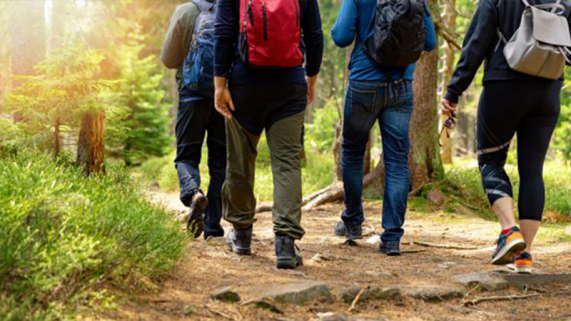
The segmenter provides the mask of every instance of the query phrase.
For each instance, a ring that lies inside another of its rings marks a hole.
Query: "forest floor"
[[[559,283],[542,282],[524,288],[507,283],[494,274],[513,276],[506,267],[493,266],[489,262],[499,227],[497,223],[481,219],[466,209],[459,213],[408,211],[405,228],[406,232],[402,247],[403,255],[399,257],[388,257],[378,252],[378,233],[381,225],[380,202],[371,202],[364,205],[367,218],[364,231],[367,236],[357,242],[358,246],[344,245],[344,239],[333,235],[333,227],[339,218],[341,204],[326,205],[303,213],[303,224],[307,235],[299,242],[305,265],[293,271],[277,270],[275,266],[271,213],[259,213],[254,230],[253,253],[251,257],[237,256],[230,252],[221,238],[207,242],[202,239],[190,242],[186,253],[172,273],[160,281],[157,293],[136,295],[119,309],[105,316],[118,320],[330,320],[539,320],[571,320],[571,278]],[[538,274],[561,274],[571,272],[571,226],[555,225],[545,229],[533,251]],[[176,213],[184,210],[175,194],[153,193],[154,199]],[[533,295],[522,300],[488,301],[474,305],[464,304],[469,300],[493,296],[524,295]],[[242,301],[232,303],[212,299],[212,293],[228,286],[230,294],[238,293]],[[481,272],[476,281],[461,285],[454,277],[473,272]],[[359,291],[363,293],[351,309],[351,304]]]

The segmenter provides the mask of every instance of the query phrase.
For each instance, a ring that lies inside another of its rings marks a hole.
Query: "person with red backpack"
[[[162,50],[162,60],[165,66],[177,70],[176,76],[179,93],[179,103],[176,120],[176,155],[175,162],[179,180],[181,202],[190,208],[189,214],[185,216],[189,232],[195,237],[199,237],[204,229],[204,239],[211,237],[220,237],[225,234],[221,224],[221,190],[225,177],[226,155],[224,118],[215,111],[214,106],[213,65],[215,4],[214,0],[194,0],[178,6],[172,17]],[[208,132],[207,144],[210,179],[207,198],[200,188],[200,177],[199,166],[206,132]]]
[[[228,164],[226,180],[223,187],[223,217],[234,226],[227,236],[227,243],[235,254],[250,255],[253,224],[255,220],[256,200],[254,194],[255,161],[261,133],[265,130],[270,153],[274,185],[274,197],[273,216],[277,267],[281,269],[292,269],[302,264],[302,260],[294,242],[302,238],[304,231],[301,225],[301,205],[302,201],[300,156],[302,131],[306,106],[313,100],[317,77],[321,64],[324,44],[318,0],[218,0],[216,17],[214,73],[215,77],[215,107],[226,119]]]

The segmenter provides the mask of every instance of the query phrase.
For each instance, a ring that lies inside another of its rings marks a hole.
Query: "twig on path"
[[[430,247],[447,249],[466,250],[474,250],[478,249],[478,247],[470,246],[465,246],[446,244],[440,244],[432,243],[417,241],[412,241],[413,244],[425,247]]]
[[[356,308],[356,306],[360,300],[362,295],[371,287],[369,286],[367,286],[367,287],[360,290],[358,294],[357,294],[350,307],[350,308],[346,311],[351,312]]]
[[[426,250],[404,250],[400,252],[403,254],[412,254],[426,252]]]
[[[233,317],[227,315],[219,311],[215,310],[207,305],[204,305],[204,308],[211,313],[222,317],[227,319],[230,320],[236,321],[237,320]]]
[[[497,296],[485,297],[477,298],[470,300],[464,300],[463,305],[466,306],[471,306],[476,305],[482,302],[491,301],[504,301],[509,300],[509,301],[529,298],[534,297],[541,296],[541,294],[539,293],[535,293],[533,294],[517,295]]]
[[[495,296],[477,298],[470,300],[464,300],[464,306],[471,306],[476,305],[482,302],[491,301],[505,301],[510,300],[508,301],[524,299],[541,296],[553,296],[571,294],[571,291],[560,291],[562,292],[548,293],[536,293],[520,295]]]

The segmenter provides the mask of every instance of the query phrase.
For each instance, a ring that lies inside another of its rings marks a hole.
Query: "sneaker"
[[[275,238],[275,249],[277,260],[277,269],[294,269],[299,266],[303,266],[303,260],[300,254],[299,248],[295,244],[294,239],[288,236],[276,235]]]
[[[208,199],[201,190],[199,190],[193,195],[187,222],[187,231],[195,238],[199,237],[203,231],[204,223],[203,215],[204,211],[208,204]]]
[[[526,247],[526,245],[522,235],[518,227],[514,226],[507,235],[501,233],[497,242],[497,247],[493,255],[492,264],[497,265],[502,265],[512,263],[514,259],[515,253],[523,251]]]
[[[514,269],[516,273],[523,274],[530,274],[532,273],[533,263],[531,254],[528,252],[524,251],[515,255]]]
[[[361,239],[362,237],[362,227],[361,225],[349,226],[344,223],[344,221],[340,220],[342,221],[337,222],[335,226],[334,227],[334,234],[337,236],[343,236],[347,238],[349,240]]]
[[[251,250],[252,232],[253,228],[252,227],[245,229],[236,229],[232,228],[229,232],[226,238],[226,242],[228,246],[229,246],[233,253],[240,255],[251,255]]]
[[[399,256],[401,255],[400,248],[400,243],[398,242],[390,242],[384,243],[386,242],[381,242],[379,249],[381,253],[383,253],[387,255],[388,256]]]

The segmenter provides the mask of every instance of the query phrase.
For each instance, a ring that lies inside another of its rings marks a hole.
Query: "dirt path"
[[[140,297],[128,303],[111,318],[125,320],[395,320],[571,320],[571,294],[548,297],[545,293],[571,290],[570,284],[537,285],[526,293],[543,293],[538,296],[519,301],[487,302],[470,307],[462,306],[463,299],[495,295],[522,294],[526,291],[515,287],[488,292],[462,287],[460,293],[448,290],[460,288],[453,280],[454,276],[472,272],[489,272],[499,269],[488,264],[498,228],[496,223],[483,220],[474,216],[439,212],[425,213],[411,211],[407,214],[406,233],[403,242],[404,255],[392,258],[379,254],[377,238],[363,238],[357,247],[343,245],[344,239],[332,236],[332,228],[341,209],[341,205],[329,205],[304,213],[303,224],[307,233],[300,244],[306,265],[294,271],[283,271],[275,269],[271,213],[260,214],[254,231],[253,252],[252,257],[240,257],[231,253],[220,239],[207,242],[201,240],[190,243],[186,255],[168,278],[161,283],[159,293]],[[210,294],[215,290],[229,286],[239,293],[243,303],[284,284],[306,283],[310,280],[323,282],[330,290],[332,298],[310,302],[301,305],[278,303],[273,304],[281,313],[271,312],[269,307],[261,308],[255,304],[225,303],[211,299]],[[569,273],[571,269],[571,244],[561,241],[569,238],[571,226],[549,227],[540,239],[534,252],[540,273]],[[400,294],[389,299],[362,299],[352,312],[347,312],[351,305],[340,300],[341,294],[367,288],[400,289]],[[365,225],[380,229],[380,202],[366,204],[365,209],[368,220]],[[174,195],[156,194],[154,198],[175,211],[182,210]],[[428,247],[416,245],[415,241],[477,248],[472,250]],[[445,291],[435,297],[414,294],[435,289]]]

